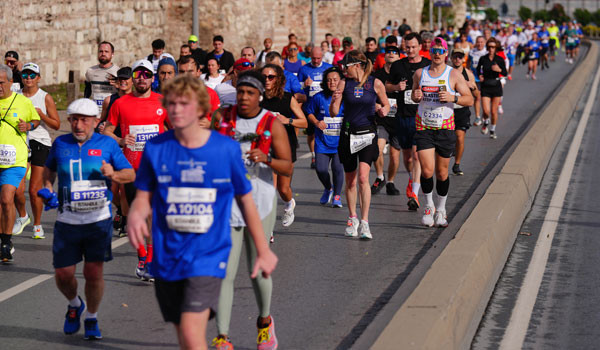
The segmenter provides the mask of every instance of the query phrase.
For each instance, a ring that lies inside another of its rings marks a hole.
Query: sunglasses
[[[136,70],[138,71],[134,71],[132,75],[134,79],[140,79],[138,78],[148,79],[152,78],[153,74],[152,72],[145,70]]]
[[[446,49],[442,48],[431,48],[430,51],[431,54],[434,55],[442,55],[446,53],[447,51]]]
[[[22,78],[23,79],[35,79],[37,75],[36,73],[23,73],[21,74]]]
[[[496,49],[496,45],[488,45],[487,48],[489,49],[494,48],[492,49]]]
[[[399,55],[399,51],[391,50],[384,52],[387,54],[395,54]]]
[[[8,65],[15,65],[17,62],[17,60],[5,60],[5,63]]]
[[[453,60],[454,58],[458,58],[461,59],[465,57],[466,56],[462,53],[456,53],[452,55]]]
[[[268,80],[273,80],[278,76],[276,75],[263,75],[264,78]]]
[[[254,63],[252,62],[242,62],[235,65],[236,68],[241,67],[246,67],[244,68],[250,67],[254,67]]]
[[[296,51],[299,49],[297,48],[290,48],[287,50],[292,51]]]

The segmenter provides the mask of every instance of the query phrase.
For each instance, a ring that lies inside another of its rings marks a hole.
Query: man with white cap
[[[110,110],[105,128],[104,133],[116,140],[123,149],[123,153],[136,171],[140,163],[146,142],[152,138],[165,131],[165,125],[168,121],[166,109],[162,105],[162,95],[151,91],[151,85],[154,80],[153,65],[147,60],[143,59],[133,63],[132,72],[134,89],[131,93],[124,96],[115,101]],[[146,249],[142,244],[138,249],[138,265],[136,269],[136,276],[143,279],[152,281],[153,277],[149,273],[145,265],[151,263],[153,248],[150,237]],[[136,189],[133,183],[125,184],[125,196],[130,206],[136,194]],[[115,136],[114,131],[118,125],[121,130],[121,137]]]
[[[85,293],[87,305],[87,313],[84,323],[84,339],[95,340],[102,338],[97,319],[97,314],[104,290],[103,263],[112,260],[111,243],[112,233],[111,182],[126,183],[135,180],[135,173],[116,142],[107,136],[94,133],[95,128],[99,122],[97,104],[89,99],[77,99],[67,107],[72,133],[59,136],[53,143],[43,172],[44,186],[37,194],[44,199],[47,208],[59,208],[54,230],[53,251],[53,262],[57,287],[69,302],[63,329],[65,334],[75,334],[80,328],[80,319],[86,305],[78,293],[78,283],[75,277],[76,265],[85,257],[83,273],[86,282]],[[58,190],[53,192],[54,182],[58,176]]]

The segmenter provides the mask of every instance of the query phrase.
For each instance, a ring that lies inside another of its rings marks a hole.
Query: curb
[[[587,55],[553,99],[544,109],[537,120],[529,129],[456,235],[432,265],[418,285],[396,313],[372,346],[373,350],[394,349],[464,349],[469,348],[491,294],[513,245],[519,228],[533,202],[542,177],[561,134],[572,115],[587,80],[592,74],[598,58],[598,44],[591,42],[583,42],[590,47]]]

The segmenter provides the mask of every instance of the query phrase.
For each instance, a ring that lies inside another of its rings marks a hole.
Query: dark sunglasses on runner
[[[264,78],[268,80],[273,80],[278,76],[276,75],[263,75]]]
[[[145,79],[149,79],[152,78],[153,74],[152,72],[145,70],[135,70],[132,75],[134,79],[138,79],[141,77]]]
[[[446,49],[442,48],[431,48],[430,51],[431,54],[434,55],[442,55],[446,53],[447,51]]]
[[[36,73],[23,73],[21,74],[22,78],[23,79],[35,79],[37,75]]]

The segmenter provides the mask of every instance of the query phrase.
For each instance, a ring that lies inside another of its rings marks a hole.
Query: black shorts
[[[307,127],[306,130],[306,135],[310,136],[313,135],[314,135],[315,129],[315,125],[313,123],[309,122]]]
[[[56,269],[74,265],[82,261],[83,256],[86,262],[106,262],[113,259],[111,247],[112,239],[112,217],[104,220],[92,223],[77,225],[65,223],[58,221],[55,222],[53,242],[53,265]]]
[[[498,83],[498,86],[494,86],[490,87],[484,86],[481,87],[481,96],[484,97],[491,97],[489,98],[496,97],[502,97],[503,95],[503,91],[502,87],[500,83]]]
[[[350,149],[350,138],[346,135],[344,130],[341,131],[338,147],[338,152],[340,160],[346,173],[355,171],[357,168],[360,162],[368,164],[370,166],[376,161],[379,155],[379,149],[377,143],[378,139],[375,125],[357,130],[352,130],[356,134],[375,133],[375,137],[373,138],[372,143],[354,154],[351,154]]]
[[[378,139],[383,139],[387,140],[390,146],[398,150],[400,150],[401,149],[400,144],[396,130],[391,130],[385,126],[383,125],[378,125],[377,128],[377,135]]]
[[[29,146],[31,150],[30,156],[28,160],[33,166],[44,167],[47,159],[50,152],[51,147],[45,145],[35,140],[29,140]]]
[[[401,149],[411,149],[416,144],[414,141],[414,136],[416,132],[416,126],[415,117],[397,117],[398,124],[397,131],[399,143]]]
[[[211,309],[209,318],[213,318],[216,313],[221,286],[222,279],[210,276],[198,276],[176,281],[166,281],[158,279],[155,280],[155,292],[163,318],[167,322],[171,322],[178,325],[180,322],[182,312],[202,312],[207,309]]]
[[[417,151],[435,148],[435,152],[440,156],[444,158],[451,158],[455,151],[456,137],[454,130],[442,129],[435,130],[425,129],[427,130],[417,131],[415,135],[415,139],[417,146]]]
[[[455,131],[456,130],[461,130],[466,132],[469,128],[470,128],[471,124],[470,120],[471,112],[469,107],[465,107],[463,108],[458,108],[454,110]]]
[[[548,52],[549,48],[550,47],[543,47],[541,48],[540,57],[544,55]]]
[[[137,189],[134,184],[134,182],[132,182],[124,184],[125,197],[129,206],[131,206],[132,203],[135,198],[136,193]]]

